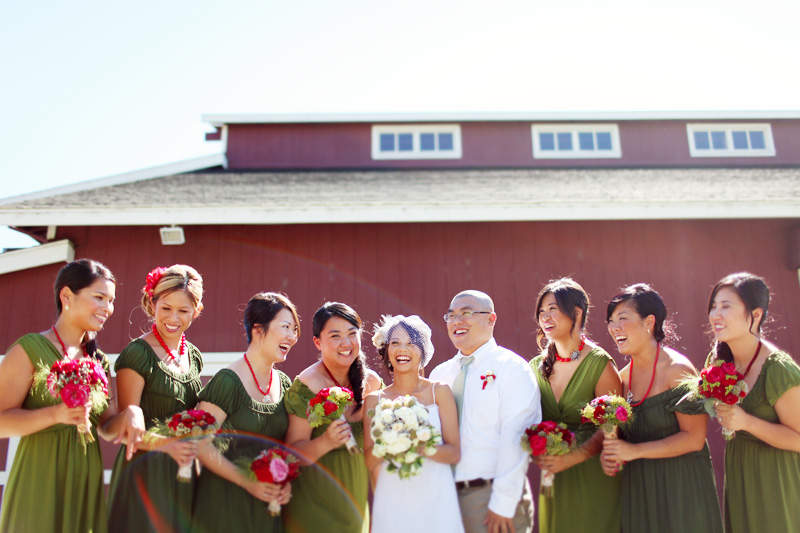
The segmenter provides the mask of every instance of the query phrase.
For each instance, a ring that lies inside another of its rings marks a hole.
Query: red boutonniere
[[[496,377],[493,371],[489,371],[479,377],[483,380],[483,383],[482,390],[485,390],[486,386],[491,383],[496,379]]]

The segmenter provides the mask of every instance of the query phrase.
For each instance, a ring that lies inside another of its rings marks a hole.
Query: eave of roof
[[[0,198],[0,206],[25,202],[62,195],[136,182],[181,173],[192,172],[227,165],[225,154],[219,153],[147,168],[100,178],[78,182],[63,186],[43,190],[16,196]],[[23,226],[26,224],[15,224]]]
[[[239,114],[204,114],[201,119],[217,127],[232,124],[326,123],[381,123],[440,122],[517,121],[585,121],[589,122],[600,121],[686,120],[747,120],[800,119],[800,110],[712,110],[696,111],[580,111],[480,112],[421,112],[399,113],[340,113],[264,114],[253,113]]]
[[[8,204],[0,206],[0,224],[26,226],[167,225],[429,222],[548,220],[615,220],[741,218],[800,218],[800,168],[722,169],[531,169],[351,171],[199,172],[174,175]]]

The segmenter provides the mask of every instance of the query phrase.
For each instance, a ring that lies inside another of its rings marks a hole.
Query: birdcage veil
[[[418,315],[412,315],[407,317],[402,315],[383,315],[381,324],[375,324],[375,330],[372,340],[374,346],[379,349],[383,348],[394,329],[399,326],[403,328],[411,338],[411,342],[420,348],[421,352],[421,362],[422,366],[426,366],[432,359],[434,348],[431,338],[432,334],[431,328],[426,324],[422,320]]]

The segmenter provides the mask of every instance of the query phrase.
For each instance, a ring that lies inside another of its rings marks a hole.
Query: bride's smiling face
[[[420,367],[422,358],[422,352],[420,348],[417,344],[413,343],[411,337],[404,327],[398,325],[392,331],[387,342],[387,348],[389,360],[393,368],[395,373],[402,372],[406,370],[410,370],[417,373]]]

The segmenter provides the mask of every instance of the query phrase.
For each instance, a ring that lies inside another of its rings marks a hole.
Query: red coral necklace
[[[176,357],[160,335],[155,324],[152,324],[152,331],[155,337],[172,361],[179,365],[181,359],[185,353],[186,343],[185,338],[185,334],[182,332],[179,350],[179,355]]]
[[[633,401],[632,384],[633,380],[634,358],[631,356],[631,361],[629,377],[629,389],[627,395],[627,400],[631,405],[633,407],[640,405],[648,396],[653,386],[656,369],[660,351],[660,343],[657,343],[657,349],[650,383],[645,394],[638,403],[630,403]]]
[[[56,337],[62,348],[63,355],[65,359],[68,359],[68,355],[67,348],[65,344],[61,338],[54,324],[52,329]],[[88,354],[86,350],[85,345],[81,344],[81,347],[83,351],[83,356],[88,358]],[[760,348],[760,343],[759,346]],[[752,361],[751,364],[752,366]],[[748,369],[749,371],[749,366]]]
[[[256,375],[248,359],[246,351],[244,354],[244,358],[250,371],[255,383],[258,390],[264,396],[263,401],[266,402],[269,397],[269,393],[271,389],[272,379],[273,367],[270,368],[267,390],[265,391],[261,388],[256,377]]]
[[[331,379],[337,387],[344,388],[339,383],[325,364],[325,363],[321,361],[324,368]]]
[[[556,357],[557,361],[568,363],[569,362],[576,361],[580,358],[581,352],[585,346],[585,337],[581,336],[581,341],[578,347],[575,351],[571,352],[570,357],[561,357],[556,351]]]
[[[756,360],[762,346],[762,342],[760,339],[759,341],[754,354],[747,367],[743,375],[742,379],[743,379],[747,376],[753,365]]]

